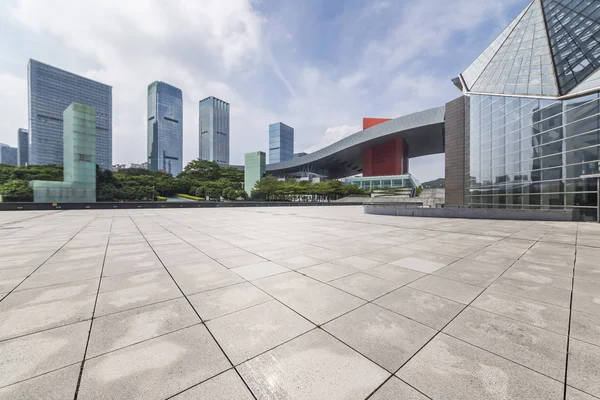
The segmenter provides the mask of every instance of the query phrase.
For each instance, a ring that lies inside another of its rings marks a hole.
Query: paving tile
[[[0,389],[0,398],[16,400],[29,400],[34,399],[57,400],[70,399],[74,398],[78,379],[81,367],[80,363],[78,363],[25,381],[1,388]]]
[[[394,376],[388,381],[369,398],[371,400],[427,400],[428,398],[399,379]]]
[[[200,384],[172,398],[174,400],[196,400],[200,399],[221,400],[252,400],[254,398],[238,375],[234,370],[229,370]]]
[[[374,300],[374,299],[392,291],[401,285],[360,272],[355,274],[341,278],[331,282],[330,285],[368,301]]]
[[[254,284],[293,309],[316,324],[319,325],[324,323],[365,303],[356,297],[294,272],[292,272],[256,280]]]
[[[367,304],[326,324],[322,328],[387,370],[393,373],[414,354],[430,339],[438,332],[435,330],[385,309],[371,304]]]
[[[347,253],[343,253],[338,251],[330,250],[320,250],[322,251],[318,251],[310,253],[310,257],[318,259],[324,261],[333,261],[345,258],[347,257]]]
[[[600,347],[600,316],[595,315],[572,310],[571,313],[571,318],[570,335],[571,337]]]
[[[325,262],[321,259],[302,255],[296,256],[290,257],[274,260],[277,264],[281,265],[293,270],[297,270],[298,269],[316,265]]]
[[[594,282],[586,281],[575,279],[574,282],[572,308],[576,310],[581,311],[600,316],[600,286]]]
[[[392,264],[425,273],[432,273],[458,260],[457,258],[429,253],[422,252],[413,256],[407,257],[394,262]]]
[[[483,291],[483,288],[443,278],[431,275],[427,275],[409,284],[408,287],[420,290],[428,293],[464,304],[468,304]]]
[[[203,325],[196,325],[191,327],[106,354],[86,361],[80,385],[78,399],[113,399],[117,398],[136,399],[162,399],[174,395],[227,369],[231,366]]]
[[[245,280],[230,270],[211,260],[196,264],[181,265],[167,268],[181,289],[186,295],[198,293],[209,290],[223,287],[242,282]]]
[[[522,260],[519,260],[512,266],[521,270],[526,270],[567,277],[569,278],[573,277],[573,266],[561,266],[545,264],[542,264],[538,262],[534,262]]]
[[[23,290],[33,288],[62,284],[100,278],[102,266],[93,266],[93,267],[68,270],[46,268],[42,267],[34,273],[19,286],[18,290]]]
[[[320,264],[309,267],[295,270],[299,273],[313,278],[318,280],[322,282],[328,282],[350,275],[354,274],[358,271],[355,269],[334,264],[325,262],[325,263]]]
[[[570,339],[569,350],[569,357],[567,377],[567,384],[582,391],[600,398],[600,347],[585,343],[575,339]]]
[[[161,285],[165,286],[174,285],[172,279],[168,273],[164,268],[145,271],[139,271],[107,277],[103,277],[100,283],[100,293],[131,288],[139,286],[150,285]]]
[[[563,398],[563,384],[505,359],[443,334],[439,334],[429,343],[398,372],[397,376],[433,399],[456,399],[467,400],[498,399],[558,400]]]
[[[95,317],[97,317],[113,313],[133,309],[142,306],[182,297],[181,292],[173,282],[163,281],[159,283],[154,283],[144,284],[122,289],[99,293],[97,299],[95,313]]]
[[[503,277],[511,279],[520,280],[525,282],[565,289],[570,291],[572,287],[572,278],[540,272],[535,272],[531,270],[511,267],[504,273]]]
[[[566,308],[570,308],[571,296],[571,292],[570,290],[558,288],[550,286],[537,284],[521,280],[520,280],[501,277],[488,288],[509,294],[559,306]]]
[[[375,303],[387,309],[397,313],[433,328],[439,330],[441,329],[464,308],[464,305],[453,301],[436,296],[417,290],[406,287],[403,287],[376,300]]]
[[[549,304],[510,295],[494,290],[488,289],[478,298],[472,303],[472,306],[487,311],[558,333],[562,335],[567,335],[568,329],[569,313],[569,309],[559,307]]]
[[[273,300],[269,302],[248,308],[207,322],[207,325],[233,364],[237,365],[245,361],[281,344],[316,327],[308,321],[277,301]]]
[[[83,359],[90,323],[88,321],[48,330],[0,342],[0,352],[2,359],[0,366],[0,387],[25,380],[75,363],[79,364]]]
[[[272,300],[272,297],[268,295],[250,283],[245,282],[218,289],[212,290],[187,297],[203,320],[209,320]]]
[[[567,385],[566,396],[565,400],[597,400],[598,398],[585,393],[573,388]]]
[[[406,257],[411,256],[419,252],[415,250],[402,247],[388,247],[370,252],[361,254],[360,258],[361,257],[369,259],[383,263],[390,263]]]
[[[184,298],[180,298],[160,303],[141,307],[95,319],[92,328],[86,356],[89,358],[165,334],[199,323],[200,320],[188,302]]]
[[[321,399],[335,400],[340,399],[364,399],[380,385],[389,376],[387,372],[326,333],[320,330],[314,330],[243,364],[239,368],[240,373],[258,400],[279,398],[304,400]],[[272,381],[277,376],[275,385]]]
[[[232,268],[243,267],[243,266],[256,264],[267,261],[267,260],[259,256],[248,253],[249,254],[240,255],[218,259],[218,262],[228,268]]]
[[[231,270],[243,278],[247,280],[254,280],[290,271],[288,268],[279,265],[270,261],[260,263],[241,267],[237,268],[232,268]]]
[[[104,262],[103,275],[108,276],[117,275],[126,273],[135,272],[160,268],[164,268],[163,265],[155,254],[150,251],[145,251],[141,253],[134,253],[125,255],[111,256],[107,256]]]
[[[409,269],[404,268],[393,264],[386,264],[371,269],[364,272],[367,274],[381,278],[389,281],[394,282],[400,285],[405,285],[418,279],[426,275],[420,272]]]
[[[331,262],[341,266],[348,267],[364,271],[375,267],[383,263],[379,261],[375,261],[370,259],[357,256],[353,256],[333,261]]]
[[[567,337],[534,326],[470,307],[468,307],[444,329],[444,333],[511,360],[517,363],[560,381],[564,381],[566,357]]]

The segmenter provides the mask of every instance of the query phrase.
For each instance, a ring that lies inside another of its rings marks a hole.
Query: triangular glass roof
[[[541,0],[546,21],[550,44],[552,51],[561,94],[567,94],[578,85],[600,68],[600,1],[596,0]]]
[[[600,68],[600,0],[533,0],[531,4],[510,24],[461,76],[468,91],[495,94],[557,97],[568,94],[572,91],[580,91],[590,89],[596,82],[598,78],[597,72]]]

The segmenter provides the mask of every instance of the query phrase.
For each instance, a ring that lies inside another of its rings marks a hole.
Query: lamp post
[[[153,184],[152,189],[152,200],[154,203],[155,199],[155,187]]]
[[[600,173],[596,174],[582,175],[579,177],[582,179],[593,179],[593,178],[597,179],[597,189],[598,193],[597,198],[597,222],[600,223]]]

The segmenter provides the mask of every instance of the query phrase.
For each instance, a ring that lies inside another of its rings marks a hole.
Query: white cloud
[[[316,144],[304,150],[309,153],[319,150],[336,142],[350,135],[362,130],[362,127],[357,125],[340,125],[342,126],[331,127],[326,129],[325,133],[321,137]]]

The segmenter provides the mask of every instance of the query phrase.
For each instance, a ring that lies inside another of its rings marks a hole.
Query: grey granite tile
[[[567,347],[567,337],[543,329],[471,307],[470,306],[444,329],[445,333],[496,354],[560,381],[564,381]]]
[[[329,332],[337,338],[389,371],[393,373],[414,354],[430,339],[435,335],[437,331],[414,321],[380,307],[371,304],[367,304],[326,324],[322,328]]]
[[[482,287],[486,287],[499,277],[505,271],[507,267],[501,265],[464,258],[458,261],[438,270],[433,273],[434,275],[473,285]]]
[[[295,270],[312,266],[325,262],[321,259],[308,256],[304,255],[299,255],[275,260],[277,264],[284,266],[290,269]]]
[[[569,346],[569,359],[567,377],[567,384],[575,388],[597,397],[600,397],[600,362],[600,347],[596,346],[571,338]]]
[[[326,333],[320,330],[314,330],[243,364],[239,368],[240,373],[258,400],[279,398],[304,400],[313,399],[326,399],[330,400],[347,399],[363,399],[376,389],[389,376],[387,372]]]
[[[538,301],[555,305],[566,308],[570,308],[571,294],[570,290],[558,288],[550,286],[533,283],[522,280],[512,279],[501,277],[488,288],[501,292]]]
[[[142,306],[182,297],[181,292],[173,282],[164,280],[159,283],[152,283],[139,285],[123,289],[100,293],[98,294],[95,312],[95,317],[97,317],[113,313],[133,309]]]
[[[404,258],[394,262],[392,264],[424,273],[432,273],[458,260],[457,258],[429,253],[422,252],[415,255]]]
[[[355,274],[338,279],[330,282],[330,285],[368,301],[370,301],[387,293],[388,293],[400,286],[395,283],[360,272]]]
[[[402,285],[408,284],[426,275],[420,272],[409,269],[404,268],[393,264],[386,264],[371,269],[364,272],[364,273]]]
[[[246,282],[212,290],[189,296],[188,298],[200,316],[205,320],[209,320],[256,305],[272,300],[272,297],[268,295],[250,283]]]
[[[231,270],[243,278],[247,280],[254,280],[290,271],[288,268],[282,266],[270,261],[260,263],[236,268],[232,268]]]
[[[350,267],[346,267],[330,263],[324,262],[324,263],[305,268],[297,269],[296,271],[301,274],[311,277],[318,280],[322,282],[328,282],[350,275],[354,274],[358,271]]]
[[[581,311],[600,316],[600,285],[599,285],[592,281],[582,280],[575,278],[574,283],[573,293],[572,308],[576,310]]]
[[[231,369],[196,386],[195,386],[172,398],[174,400],[196,400],[200,399],[221,400],[252,400],[254,398],[235,371]]]
[[[376,300],[375,303],[385,308],[438,330],[441,329],[464,308],[464,305],[453,301],[436,296],[417,290],[406,287],[403,287]]]
[[[106,354],[86,361],[78,394],[78,399],[113,399],[117,398],[136,399],[163,399],[178,393],[229,368],[230,365],[206,329],[203,325],[197,325]]]
[[[444,334],[439,334],[429,344],[406,364],[396,375],[431,398],[441,399],[479,400],[484,399],[527,400],[559,400],[563,398],[563,384],[526,368]]]
[[[567,386],[566,395],[566,396],[565,400],[596,400],[599,398],[590,395],[586,393],[580,391],[569,386]]]
[[[382,262],[358,256],[349,257],[333,261],[331,262],[341,266],[348,267],[363,271],[368,270],[382,264]]]
[[[427,400],[428,398],[399,379],[394,376],[374,393],[369,399],[372,400]]]
[[[237,365],[284,342],[302,334],[314,328],[315,326],[279,302],[274,300],[269,302],[248,308],[207,322],[208,327],[233,364]]]
[[[223,266],[211,260],[195,264],[180,265],[167,268],[183,292],[187,295],[198,293],[231,285],[236,283],[240,283],[244,281],[240,276]]]
[[[416,289],[454,301],[464,304],[468,304],[483,291],[483,288],[431,275],[427,275],[409,284],[408,287]]]
[[[74,398],[78,379],[81,367],[80,362],[70,366],[29,379],[6,387],[0,388],[0,398],[16,400],[30,400],[34,399],[55,400],[72,399]]]
[[[571,310],[571,318],[570,335],[571,337],[600,347],[600,316],[581,312],[576,310]]]
[[[539,285],[544,285],[563,289],[571,291],[572,286],[572,279],[573,278],[539,272],[526,269],[511,267],[504,273],[503,277],[522,281]]]
[[[383,263],[390,263],[406,257],[411,256],[419,252],[420,251],[401,247],[389,247],[370,252],[361,254],[361,257],[369,259]]]
[[[526,270],[534,272],[538,272],[548,274],[563,276],[569,278],[573,278],[573,266],[561,266],[546,264],[541,264],[543,263],[521,260],[519,260],[512,266],[521,270]]]
[[[243,267],[243,266],[257,264],[268,260],[253,254],[249,253],[248,254],[244,254],[231,257],[221,258],[217,261],[228,268],[232,268]]]

